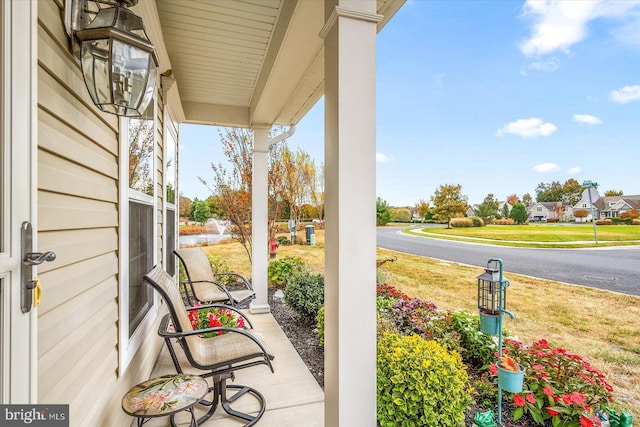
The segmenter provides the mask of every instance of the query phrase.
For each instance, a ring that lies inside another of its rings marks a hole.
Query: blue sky
[[[520,197],[527,192],[535,198],[537,183],[571,179],[597,181],[601,192],[614,188],[628,194],[640,194],[640,1],[471,1],[409,0],[379,34],[377,41],[377,194],[393,206],[412,206],[421,199],[428,201],[440,184],[460,184],[470,203],[480,203],[489,192],[501,201],[514,192]],[[210,194],[196,177],[211,178],[210,164],[222,160],[217,128],[192,125],[180,125],[180,191],[183,196],[205,198]],[[321,165],[324,154],[324,107],[322,98],[298,125],[295,135],[288,140],[290,148],[302,147]]]

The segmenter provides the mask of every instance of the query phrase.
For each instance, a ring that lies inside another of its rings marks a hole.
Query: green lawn
[[[563,224],[531,224],[529,225],[489,225],[485,227],[455,228],[448,229],[444,228],[426,228],[419,230],[414,229],[404,230],[408,233],[418,234],[428,237],[438,237],[448,239],[459,239],[471,241],[480,241],[500,245],[535,247],[582,247],[595,246],[593,227],[591,224],[573,224],[569,225]],[[640,226],[628,225],[611,225],[609,226],[597,226],[598,241],[601,246],[640,244]]]

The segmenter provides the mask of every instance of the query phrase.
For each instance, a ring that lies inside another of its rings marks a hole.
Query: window
[[[157,170],[156,160],[157,133],[155,101],[152,101],[147,110],[141,117],[120,119],[120,171],[119,218],[121,225],[119,231],[120,284],[119,297],[119,374],[123,375],[139,347],[150,334],[154,333],[150,326],[157,317],[156,297],[151,287],[143,283],[142,278],[157,262],[158,213]]]
[[[177,144],[173,134],[170,129],[165,129],[165,146],[166,148],[164,160],[165,168],[164,174],[166,178],[165,187],[165,241],[165,269],[169,274],[174,275],[176,270],[175,256],[172,251],[176,248],[176,224],[177,220],[176,213],[176,174],[177,170],[176,157]],[[170,121],[168,117],[165,121]]]
[[[541,212],[542,211],[542,207],[540,206],[538,206],[537,209],[537,211]]]
[[[152,269],[154,262],[154,237],[153,233],[154,191],[153,167],[155,138],[154,113],[154,106],[152,102],[144,115],[138,118],[132,118],[128,119],[129,181],[129,336],[131,337],[153,305],[153,289],[143,283],[142,279],[145,274]]]

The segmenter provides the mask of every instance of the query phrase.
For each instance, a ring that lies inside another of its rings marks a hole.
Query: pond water
[[[224,239],[230,238],[230,235],[226,234],[221,235],[216,233],[217,234],[209,234],[189,235],[179,236],[179,247],[200,245],[205,243],[208,244],[213,244],[218,242]]]

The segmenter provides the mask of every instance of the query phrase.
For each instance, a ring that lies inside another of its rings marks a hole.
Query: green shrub
[[[485,224],[484,220],[482,218],[476,217],[470,217],[470,218],[473,224],[473,227],[483,227]]]
[[[324,302],[324,276],[321,274],[315,274],[308,272],[301,272],[293,275],[289,277],[287,285],[284,289],[285,302],[305,320],[313,321]]]
[[[277,239],[278,244],[281,245],[286,246],[291,244],[291,243],[290,239],[285,236],[277,236],[276,241]]]
[[[318,336],[318,341],[320,346],[324,348],[324,342],[325,330],[324,332],[325,324],[325,309],[324,304],[318,311],[318,313],[316,317],[316,324]]]
[[[417,335],[401,336],[385,332],[378,342],[377,365],[377,419],[382,427],[411,426],[428,426],[432,427],[443,426],[464,426],[464,412],[472,401],[467,371],[458,352],[449,352],[437,342],[425,340]]]
[[[270,262],[268,268],[268,286],[278,289],[283,289],[292,275],[303,272],[305,269],[305,264],[301,258],[293,257],[284,257],[284,258]]]
[[[450,221],[450,226],[456,228],[473,227],[473,221],[469,218],[452,218]]]
[[[214,274],[226,272],[230,272],[230,266],[228,262],[224,258],[211,254],[207,253],[207,255],[212,271]],[[221,276],[215,279],[222,285],[226,286],[230,285],[236,282],[235,276]]]
[[[620,225],[624,224],[627,225],[631,225],[633,222],[633,218],[632,218],[613,217],[609,219],[612,221],[613,225]]]
[[[463,349],[461,355],[465,363],[480,368],[489,364],[495,361],[495,357],[494,352],[498,351],[497,339],[495,342],[491,335],[485,334],[480,331],[480,324],[478,315],[474,315],[465,311],[457,311],[450,314],[450,316],[454,331],[460,335],[460,345]]]

